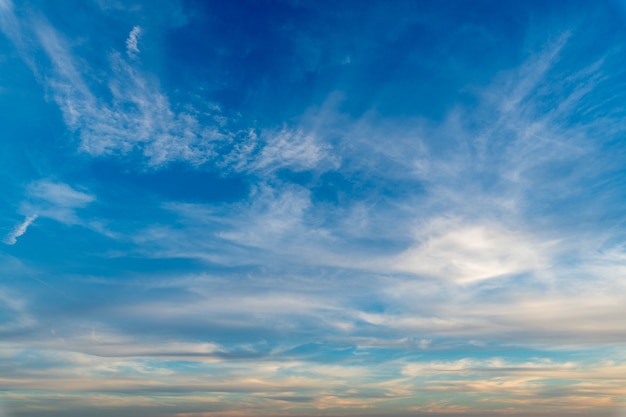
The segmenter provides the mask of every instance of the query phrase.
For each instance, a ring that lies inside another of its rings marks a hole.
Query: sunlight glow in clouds
[[[166,0],[158,3],[102,1],[18,2],[0,0],[0,87],[3,244],[0,253],[0,417],[145,416],[166,417],[451,416],[617,417],[626,409],[626,211],[623,84],[624,5],[619,2],[454,2],[447,4],[398,0],[393,2],[237,2]]]
[[[401,271],[445,279],[451,279],[459,283],[471,283],[487,279],[531,272],[534,269],[542,269],[546,267],[545,250],[538,243],[530,241],[519,233],[504,230],[496,225],[465,225],[461,222],[436,220],[432,226],[428,226],[421,232],[427,237],[418,239],[418,247],[409,249],[400,255],[395,267]],[[438,223],[451,223],[444,226]]]

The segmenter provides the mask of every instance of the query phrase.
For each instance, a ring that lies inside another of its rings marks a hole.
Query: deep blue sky
[[[0,379],[0,417],[143,416],[168,417],[331,416],[547,416],[618,417],[626,414],[626,162],[625,93],[626,1],[234,1],[0,0]]]

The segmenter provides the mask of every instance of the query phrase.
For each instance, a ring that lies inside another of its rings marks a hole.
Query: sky
[[[626,1],[239,0],[0,0],[0,417],[423,417],[428,416],[625,417],[626,409]]]

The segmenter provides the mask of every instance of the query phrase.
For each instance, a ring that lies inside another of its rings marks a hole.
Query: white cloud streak
[[[140,26],[134,26],[129,35],[126,41],[127,55],[131,58],[136,58],[140,51],[138,47],[139,38],[140,38],[142,31]]]
[[[14,230],[10,233],[9,233],[5,239],[5,243],[9,245],[13,245],[17,242],[17,238],[25,234],[29,226],[35,221],[38,216],[37,214],[33,214],[26,217],[23,222],[16,226]]]

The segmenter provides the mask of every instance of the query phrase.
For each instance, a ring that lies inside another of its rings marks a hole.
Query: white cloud
[[[623,272],[624,249],[610,251],[604,256],[593,256],[613,232],[592,230],[582,234],[576,222],[566,223],[566,228],[552,220],[548,201],[576,194],[581,174],[606,168],[584,155],[594,155],[594,142],[589,140],[585,127],[563,124],[570,110],[561,106],[556,113],[538,111],[547,84],[562,43],[528,60],[533,63],[508,73],[478,96],[479,104],[473,109],[455,109],[440,125],[403,120],[397,127],[390,122],[377,127],[373,118],[359,121],[357,126],[345,126],[337,150],[346,157],[339,169],[347,182],[364,175],[362,183],[406,184],[407,191],[399,196],[395,190],[376,190],[339,205],[322,205],[306,187],[276,183],[256,186],[246,202],[220,205],[170,204],[166,207],[181,216],[180,227],[155,227],[135,234],[148,256],[195,258],[222,265],[271,265],[278,274],[296,267],[302,275],[313,265],[315,277],[323,267],[339,275],[361,277],[367,285],[347,277],[337,291],[344,298],[336,304],[355,306],[350,294],[354,288],[390,307],[385,313],[360,312],[357,307],[341,310],[343,326],[358,333],[360,322],[400,340],[408,334],[418,334],[424,349],[435,350],[440,336],[474,341],[495,340],[534,346],[549,343],[561,346],[615,344],[625,327],[619,296],[624,291],[619,282]],[[319,122],[329,131],[285,128],[274,136],[252,137],[250,148],[240,150],[249,157],[239,167],[243,171],[251,167],[266,175],[286,166],[293,170],[319,168],[333,159],[323,140],[335,127]],[[561,95],[581,101],[581,85],[595,69],[586,76],[580,71],[576,85],[560,90]],[[578,169],[553,174],[550,170],[556,161]],[[583,210],[593,201],[580,201]],[[293,294],[306,291],[302,285]],[[523,88],[514,82],[521,78]],[[260,150],[254,144],[265,143]]]
[[[310,192],[304,188],[295,186],[276,189],[267,185],[261,185],[253,190],[250,199],[252,203],[239,206],[241,223],[235,231],[222,233],[221,237],[243,244],[253,246],[261,246],[275,244],[284,239],[290,238],[296,230],[306,231],[303,225],[303,218],[310,205]]]
[[[229,121],[213,103],[207,102],[199,110],[190,106],[178,109],[162,91],[154,77],[141,72],[132,62],[140,52],[138,43],[142,33],[141,26],[134,26],[126,40],[126,58],[118,52],[109,53],[110,66],[104,79],[110,91],[109,98],[95,94],[87,76],[92,71],[82,59],[74,56],[69,42],[44,19],[18,21],[13,13],[7,13],[2,28],[19,49],[21,54],[48,90],[48,95],[58,104],[67,127],[80,137],[81,150],[94,156],[110,155],[127,156],[136,152],[141,153],[150,166],[161,166],[174,161],[183,161],[197,166],[211,161],[222,168],[240,171],[254,171],[266,176],[283,167],[298,171],[320,168],[337,167],[339,158],[331,154],[329,145],[313,133],[296,128],[285,128],[278,132],[267,129],[259,140],[252,130],[230,130],[227,125]],[[36,62],[36,44],[42,48],[52,65],[51,71],[47,71],[43,62]],[[233,152],[219,153],[229,147]],[[29,36],[28,43],[22,40]]]
[[[196,367],[214,360],[222,347],[210,341],[185,342],[185,328],[238,329],[269,329],[268,334],[305,335],[321,343],[342,339],[346,345],[363,339],[363,346],[411,351],[440,349],[441,339],[453,339],[450,345],[466,343],[473,349],[488,349],[481,339],[521,346],[604,346],[610,342],[619,347],[626,329],[624,300],[624,248],[617,244],[596,256],[603,239],[587,239],[598,231],[576,236],[578,224],[570,223],[564,228],[550,223],[532,199],[552,186],[561,195],[574,193],[571,177],[541,174],[553,161],[574,160],[588,149],[582,128],[568,129],[557,122],[569,109],[559,105],[556,113],[536,114],[536,92],[563,47],[561,43],[488,91],[476,110],[456,111],[441,126],[404,133],[361,122],[349,129],[337,150],[326,144],[327,131],[285,128],[273,134],[265,130],[259,139],[252,131],[231,156],[234,169],[270,177],[283,167],[295,171],[341,168],[347,182],[364,175],[363,185],[383,182],[394,190],[364,189],[368,197],[349,196],[359,201],[323,206],[306,187],[282,184],[275,178],[254,187],[246,202],[203,205],[172,203],[164,205],[180,217],[179,223],[157,226],[131,236],[144,256],[204,259],[218,265],[260,264],[258,270],[223,268],[225,277],[191,283],[172,276],[174,291],[149,291],[158,279],[151,277],[124,294],[141,294],[93,311],[109,322],[117,320],[142,333],[136,339],[97,328],[65,339],[67,344],[56,348],[82,350],[83,354],[65,358],[76,366],[54,367],[46,380],[30,372],[1,379],[2,386],[47,389],[53,371],[62,388],[81,390],[142,389],[247,390],[262,393],[298,388],[324,390],[316,402],[319,408],[367,405],[330,391],[379,382],[366,379],[376,358],[356,369],[297,365],[298,378],[288,378],[266,370],[270,361],[217,364],[238,367],[227,379],[218,367],[203,374],[221,376],[211,381],[165,365],[158,369],[160,357],[182,358]],[[214,157],[211,141],[232,139],[226,131],[205,128],[194,110],[177,111],[159,87],[119,54],[111,54],[110,101],[97,97],[85,81],[84,72],[58,34],[44,24],[40,39],[56,69],[47,84],[69,127],[79,133],[84,151],[92,155],[119,155],[139,151],[155,167],[177,159],[200,165]],[[404,378],[436,378],[428,384],[386,381],[397,392],[424,389],[430,392],[517,395],[524,401],[545,401],[538,377],[576,380],[575,395],[624,394],[624,364],[600,367],[598,371],[564,363],[465,360],[408,364],[400,369]],[[69,224],[85,224],[77,213],[96,200],[87,190],[44,179],[29,185],[22,213],[29,215],[6,239],[13,244],[39,215]],[[431,402],[414,410],[437,412],[463,412],[453,404]],[[173,339],[151,343],[142,337],[155,331],[140,323],[158,323],[160,331]],[[135,57],[140,29],[136,26],[127,38],[127,55]],[[136,357],[117,361],[85,354],[150,357],[150,365]],[[284,360],[284,339],[276,339],[275,356]],[[580,265],[566,265],[564,255],[579,254]],[[571,105],[587,90],[578,88],[568,96]],[[167,299],[169,294],[192,294],[189,300]],[[399,193],[404,177],[411,180],[404,195]],[[352,161],[340,167],[337,151]],[[76,319],[65,319],[69,329]],[[594,380],[595,387],[579,380]],[[113,285],[129,285],[124,279]]]
[[[47,202],[57,207],[71,209],[84,207],[96,199],[92,195],[79,191],[64,183],[54,182],[47,180],[40,180],[29,185],[28,190],[28,195],[38,200]]]
[[[310,210],[312,206],[311,193],[307,188],[292,184],[272,185],[264,183],[252,187],[248,200],[218,207],[212,205],[190,204],[166,204],[165,208],[174,212],[180,217],[185,228],[155,227],[136,233],[137,242],[150,242],[152,255],[158,253],[162,256],[182,256],[231,265],[247,265],[267,262],[268,257],[279,259],[290,264],[300,263],[317,265],[336,262],[335,256],[327,245],[335,239],[327,230],[316,222],[315,215]]]
[[[26,229],[37,217],[50,218],[65,224],[71,225],[80,223],[75,211],[86,206],[96,200],[94,196],[86,192],[77,190],[64,183],[47,180],[40,180],[29,184],[26,190],[27,199],[22,204],[21,211],[25,213],[29,213],[26,220],[16,231],[22,231],[15,238],[24,233]]]
[[[127,55],[131,58],[135,58],[140,52],[138,45],[139,38],[142,32],[141,27],[139,26],[134,26],[129,35],[126,41]]]
[[[5,244],[12,245],[16,243],[18,238],[24,234],[27,230],[30,225],[35,221],[38,216],[35,213],[26,217],[23,222],[16,226],[14,230],[5,238]]]
[[[327,167],[338,165],[337,158],[330,155],[328,145],[322,145],[312,132],[306,133],[301,130],[294,130],[283,128],[280,132],[273,134],[269,132],[265,132],[266,142],[260,153],[250,164],[250,169],[267,173],[282,168],[289,168],[295,171],[302,171],[317,168],[321,163]]]
[[[167,97],[163,94],[155,83],[131,65],[118,52],[109,55],[111,66],[108,84],[112,98],[108,101],[97,97],[91,90],[83,75],[87,69],[81,68],[62,36],[44,20],[32,25],[40,43],[53,65],[52,74],[42,80],[50,90],[51,96],[61,109],[66,125],[81,136],[81,150],[93,155],[126,155],[134,151],[140,151],[152,166],[156,166],[177,160],[183,160],[192,164],[201,164],[212,158],[214,142],[229,138],[229,133],[221,132],[216,121],[219,116],[212,113],[206,117],[215,122],[213,127],[202,126],[192,109],[179,112],[174,111]],[[140,32],[137,26],[129,37],[130,52]]]
[[[493,222],[469,224],[449,219],[437,219],[432,221],[417,232],[416,244],[399,255],[392,261],[392,268],[397,271],[405,272],[452,281],[462,284],[474,283],[483,280],[541,270],[547,267],[549,260],[546,255],[547,245],[536,242],[522,233],[509,230]]]

